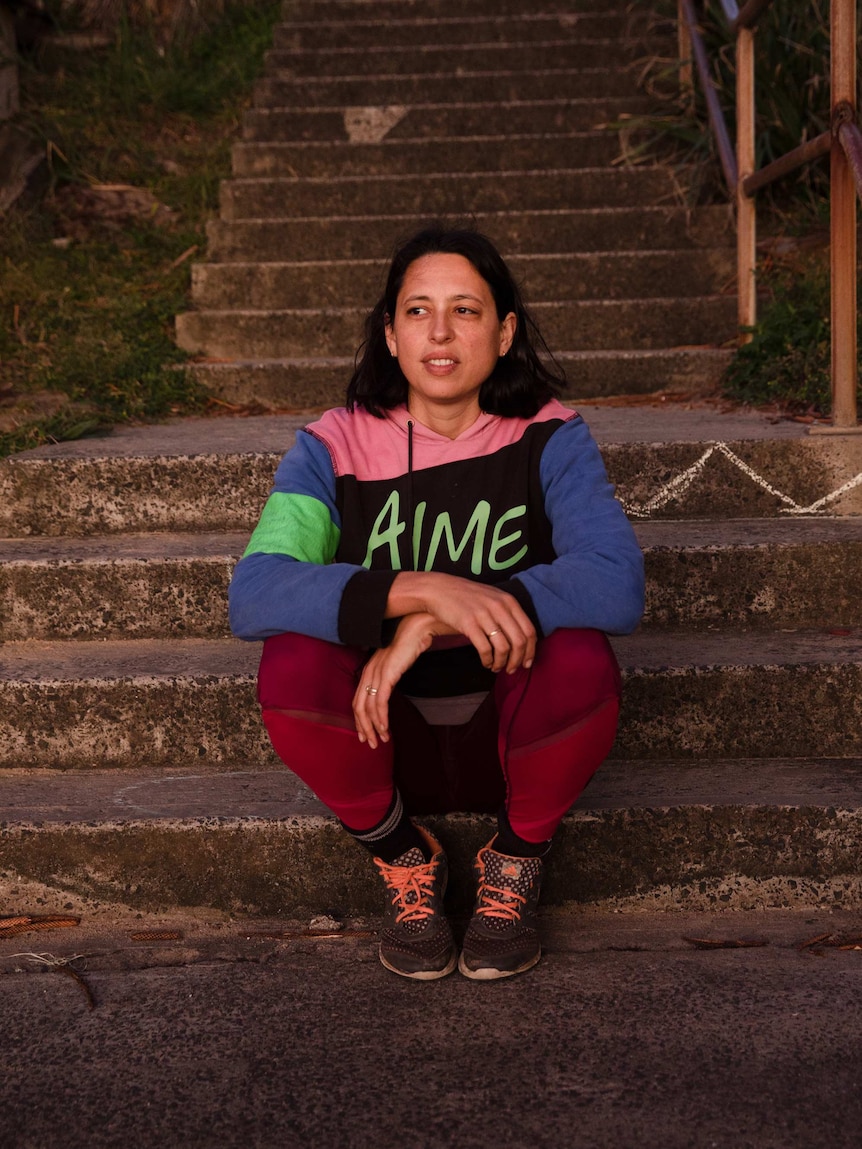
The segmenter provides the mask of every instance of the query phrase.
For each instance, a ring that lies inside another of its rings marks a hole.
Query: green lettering
[[[431,571],[441,539],[445,534],[450,561],[456,563],[467,546],[471,534],[475,532],[471,562],[471,571],[475,576],[482,573],[482,556],[490,511],[490,504],[482,499],[477,505],[468,523],[461,541],[456,545],[449,512],[441,512],[437,517],[431,539],[424,569]]]
[[[499,551],[506,546],[515,542],[522,537],[523,532],[519,530],[501,537],[501,530],[504,524],[510,520],[524,515],[527,509],[525,504],[513,508],[501,516],[494,527],[488,561],[489,568],[493,570],[504,570],[516,564],[527,552],[528,548],[525,544],[512,558],[501,560],[497,558]]]
[[[419,570],[418,563],[422,529],[427,503],[423,501],[416,506],[414,517],[412,546],[413,554],[413,571]]]
[[[371,568],[373,552],[379,547],[388,545],[390,550],[390,570],[401,570],[401,565],[397,539],[406,530],[406,525],[399,521],[399,496],[397,490],[393,490],[376,519],[369,538],[367,551],[362,564],[367,570]]]

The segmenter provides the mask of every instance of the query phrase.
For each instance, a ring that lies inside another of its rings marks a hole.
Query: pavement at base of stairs
[[[528,974],[496,983],[471,982],[457,974],[427,984],[398,978],[378,964],[373,922],[352,922],[324,937],[301,936],[308,923],[119,918],[90,927],[0,939],[0,1142],[8,1149],[139,1149],[332,1146],[338,1149],[554,1149],[561,1145],[623,1149],[856,1149],[862,1124],[862,950],[837,945],[862,933],[860,917],[836,912],[610,914],[580,910],[544,913],[544,960]],[[175,939],[131,941],[130,932],[174,926]],[[79,955],[70,965],[84,982],[54,975],[49,960]]]
[[[284,451],[297,429],[318,418],[323,409],[287,414],[214,418],[192,417],[144,427],[119,427],[110,434],[40,447],[21,453],[20,458],[85,458],[95,456],[117,456]],[[620,404],[571,403],[586,419],[598,443],[655,442],[805,439],[810,425],[763,412],[738,408],[728,409],[717,403],[638,402],[628,406]]]

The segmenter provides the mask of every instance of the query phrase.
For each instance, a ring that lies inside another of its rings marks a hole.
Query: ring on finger
[[[378,689],[373,687],[369,685],[365,685],[365,691],[370,695],[375,695],[378,693]]]
[[[491,638],[501,632],[497,629],[496,629],[492,631],[487,633],[486,637],[490,639]]]

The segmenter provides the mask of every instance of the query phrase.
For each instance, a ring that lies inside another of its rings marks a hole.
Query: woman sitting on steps
[[[264,641],[257,689],[265,723],[276,752],[372,854],[389,896],[379,955],[385,967],[406,977],[433,980],[454,970],[481,981],[509,976],[533,967],[542,954],[535,920],[543,863],[558,825],[606,756],[615,737],[620,687],[618,667],[604,632],[627,633],[636,627],[643,609],[643,563],[634,533],[612,491],[599,452],[582,418],[554,398],[563,378],[536,354],[544,345],[507,266],[489,239],[476,232],[433,227],[419,232],[395,253],[383,296],[370,314],[344,408],[332,410],[300,432],[276,473],[275,484],[230,587],[231,626],[239,638]],[[442,847],[411,815],[453,811],[497,812],[497,832],[475,861],[479,891],[460,957],[442,907],[448,869]]]

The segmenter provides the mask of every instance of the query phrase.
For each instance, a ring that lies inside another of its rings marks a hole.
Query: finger
[[[529,668],[535,656],[536,637],[534,628],[527,618],[526,625],[520,625],[520,620],[516,620],[509,634],[511,647],[509,658],[506,668],[507,672],[511,673],[521,666]]]
[[[479,623],[465,630],[465,635],[475,647],[480,658],[482,665],[487,669],[492,669],[496,653],[494,648],[492,639],[488,637],[488,632],[495,629],[493,625],[489,624],[486,630]]]
[[[491,647],[492,657],[490,669],[497,673],[506,667],[510,656],[511,644],[508,636],[502,625],[487,632],[486,636]]]
[[[389,700],[392,689],[382,682],[377,689],[377,693],[370,695],[370,701],[368,707],[368,715],[374,730],[381,741],[385,743],[389,741]]]
[[[370,703],[372,696],[370,692],[373,688],[371,683],[362,679],[353,698],[353,707],[355,723],[359,740],[366,743],[374,750],[377,745],[376,729],[370,710]]]

